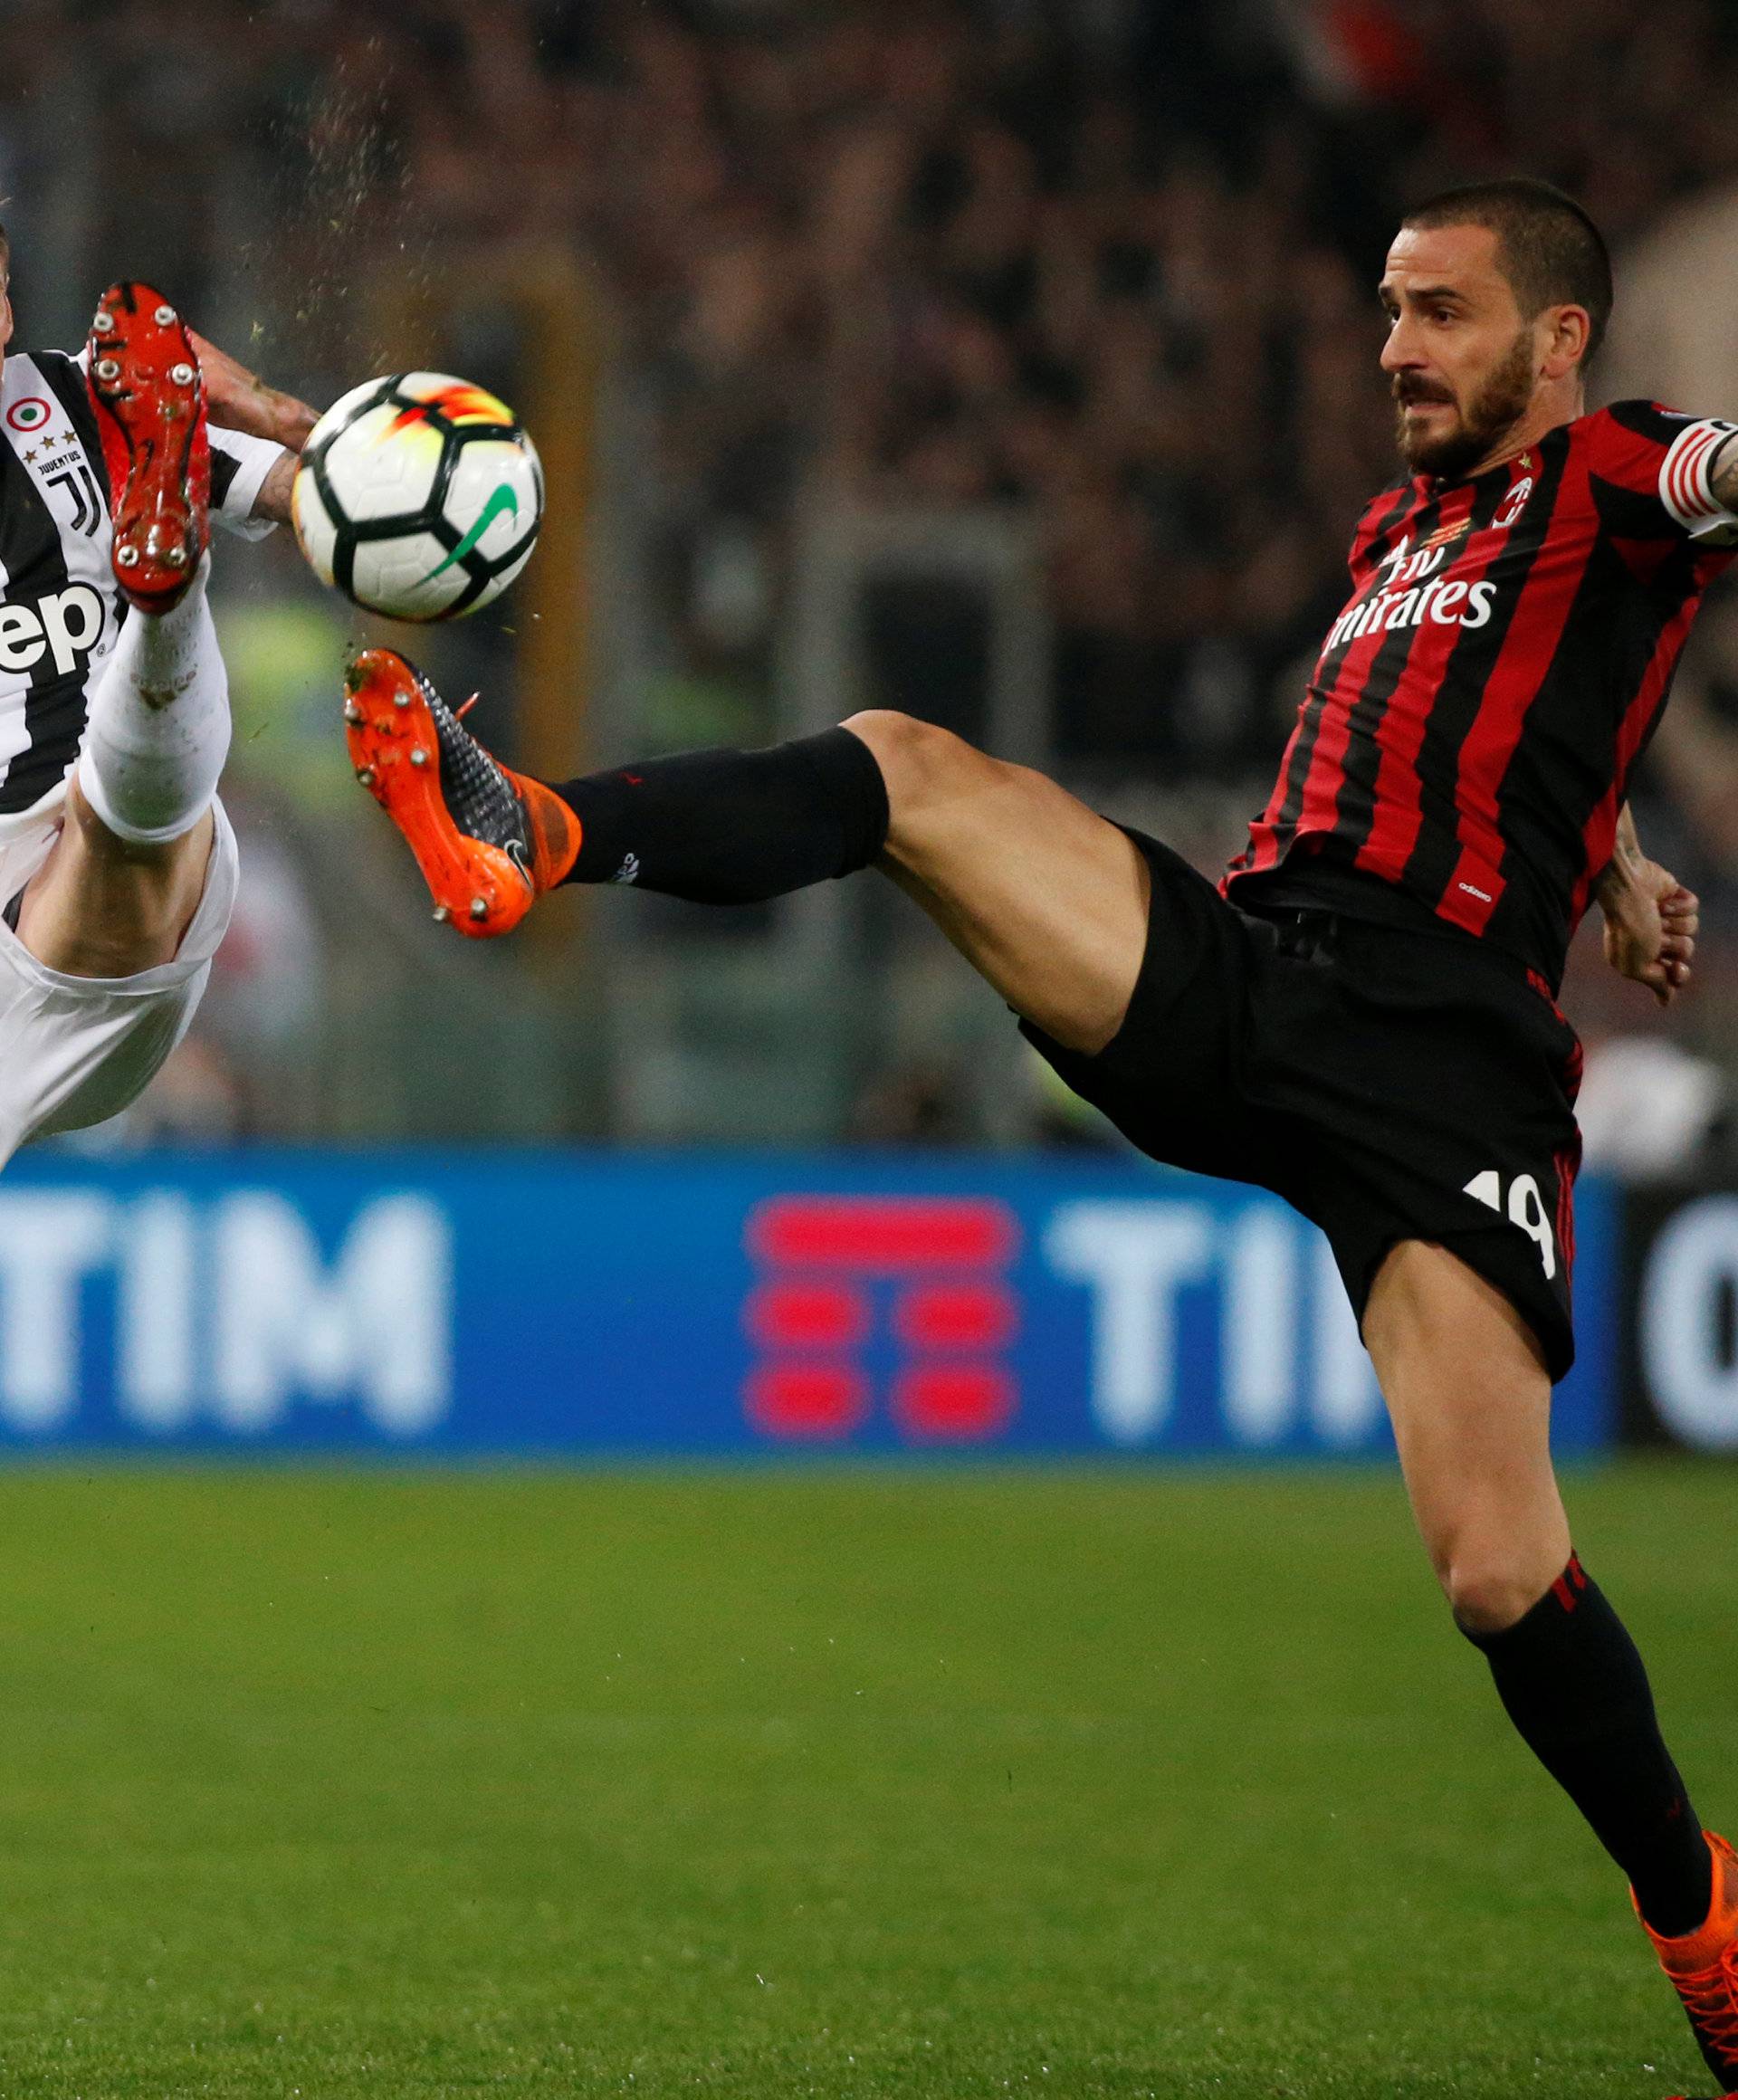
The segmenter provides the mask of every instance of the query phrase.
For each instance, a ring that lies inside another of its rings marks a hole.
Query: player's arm
[[[296,453],[287,451],[269,470],[253,503],[251,515],[253,519],[272,523],[288,523],[291,518],[291,498],[298,463]]]
[[[1608,961],[1621,974],[1647,986],[1662,1006],[1668,1006],[1689,981],[1699,917],[1699,900],[1671,873],[1643,854],[1631,810],[1626,804],[1619,816],[1612,859],[1599,880],[1595,890],[1604,918],[1604,945]]]
[[[1710,467],[1709,484],[1712,494],[1727,511],[1738,513],[1738,435],[1728,436],[1715,454]]]
[[[205,383],[209,417],[213,424],[283,446],[285,454],[271,466],[254,498],[251,514],[256,519],[282,523],[289,520],[291,491],[300,452],[319,416],[316,411],[301,401],[266,384],[233,358],[196,333],[192,335]]]

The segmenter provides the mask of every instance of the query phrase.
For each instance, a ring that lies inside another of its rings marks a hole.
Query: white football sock
[[[102,824],[122,839],[143,845],[164,844],[191,830],[213,800],[230,742],[231,726],[226,675],[205,596],[209,556],[186,597],[171,611],[152,616],[131,609],[92,692],[78,768],[79,786]]]

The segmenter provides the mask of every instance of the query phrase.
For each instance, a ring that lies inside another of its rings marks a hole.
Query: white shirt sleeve
[[[274,520],[253,519],[251,514],[262,485],[285,449],[273,442],[214,425],[207,425],[212,456],[212,515],[232,531],[247,539],[259,539],[274,529]]]
[[[1658,486],[1660,500],[1670,515],[1692,538],[1725,545],[1738,522],[1738,516],[1720,503],[1711,487],[1711,474],[1716,461],[1738,433],[1738,425],[1719,419],[1705,418],[1687,423],[1674,440],[1661,466]]]

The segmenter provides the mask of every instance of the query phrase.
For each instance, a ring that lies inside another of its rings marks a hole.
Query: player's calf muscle
[[[1093,827],[1103,822],[1044,775],[983,752],[950,730],[895,711],[869,711],[848,718],[842,726],[870,747],[882,773],[888,798],[887,855],[922,874],[925,864],[939,864],[982,853],[982,832],[994,824],[1004,827],[1007,845],[1017,846],[1030,843],[1030,820],[1038,816],[1036,805],[1054,801]],[[1054,809],[1043,832],[1047,835],[1062,830]]]
[[[1140,973],[1146,939],[1150,884],[1144,858],[1126,835],[1042,774],[988,756],[945,730],[896,712],[877,710],[850,718],[844,726],[870,747],[885,780],[890,819],[883,865],[1014,1009],[1071,1049],[1095,1054],[1115,1036]]]
[[[918,844],[927,821],[962,794],[994,787],[1001,777],[1016,775],[1021,770],[989,757],[948,730],[893,710],[873,710],[856,713],[841,725],[868,746],[879,765],[886,788],[889,807],[889,851],[896,850],[901,842]]]

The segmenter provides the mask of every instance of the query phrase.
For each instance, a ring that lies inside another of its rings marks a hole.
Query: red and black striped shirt
[[[1525,453],[1468,480],[1446,484],[1420,475],[1385,492],[1366,509],[1350,554],[1352,596],[1325,638],[1274,790],[1224,885],[1236,902],[1294,892],[1318,869],[1350,868],[1393,885],[1452,925],[1514,951],[1557,986],[1571,935],[1609,858],[1628,778],[1657,720],[1703,592],[1733,556],[1738,528],[1708,485],[1712,461],[1737,426],[1628,401],[1559,426]]]

